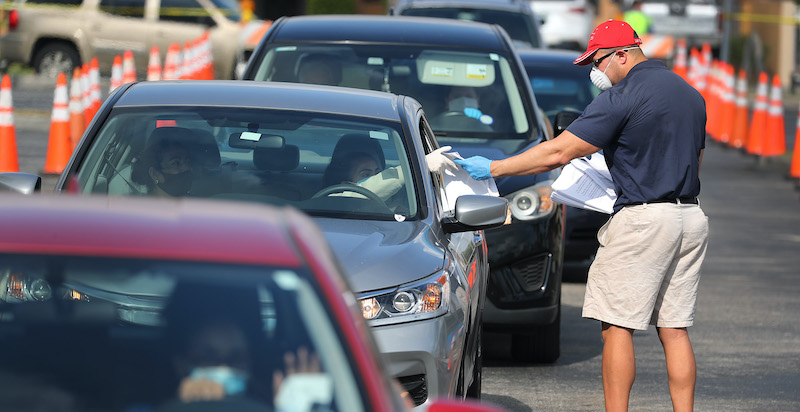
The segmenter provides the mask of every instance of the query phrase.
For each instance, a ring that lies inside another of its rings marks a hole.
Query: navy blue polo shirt
[[[587,106],[582,115],[566,129],[586,142],[602,149],[618,195],[613,211],[619,211],[625,204],[697,196],[700,190],[699,173],[699,155],[705,144],[706,109],[705,102],[700,93],[679,76],[668,70],[660,60],[647,60],[634,66],[623,80],[599,95]]]

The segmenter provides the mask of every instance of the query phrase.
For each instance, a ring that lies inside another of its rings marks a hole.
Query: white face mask
[[[476,98],[468,97],[459,97],[453,99],[449,101],[448,106],[448,110],[459,112],[464,111],[464,109],[471,108],[475,109],[478,108],[478,103]]]
[[[592,67],[592,70],[590,72],[590,79],[595,86],[599,89],[605,91],[613,86],[611,81],[605,73],[608,69],[610,67],[611,63],[616,55],[616,51],[609,61],[605,70],[601,72],[597,67]],[[621,49],[618,51],[625,51],[632,50],[638,47],[629,47],[631,48]]]

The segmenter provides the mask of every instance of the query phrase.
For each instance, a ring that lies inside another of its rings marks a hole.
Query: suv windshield
[[[414,97],[422,104],[436,135],[488,139],[529,139],[535,126],[509,62],[509,57],[498,53],[457,49],[451,50],[413,46],[359,45],[332,44],[320,45],[278,45],[268,48],[252,80],[326,84],[383,91]]]
[[[416,218],[418,211],[415,183],[400,123],[333,114],[245,108],[203,107],[171,107],[115,108],[104,124],[83,163],[78,167],[74,181],[81,192],[116,195],[187,196],[259,201],[279,205],[292,205],[311,215],[357,219],[404,220]]]
[[[312,404],[329,411],[364,411],[359,382],[332,319],[312,277],[303,270],[275,267],[156,260],[0,254],[0,343],[7,356],[0,358],[0,392],[5,410],[136,411],[189,411],[184,389],[202,376],[210,380],[213,372],[230,374],[224,390],[233,397],[205,404],[203,411],[247,410],[285,410]],[[283,372],[284,354],[306,352],[319,359],[319,373],[312,373],[300,392],[287,381],[274,393],[273,374]]]

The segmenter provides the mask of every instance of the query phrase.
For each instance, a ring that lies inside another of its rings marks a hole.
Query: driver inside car
[[[475,88],[467,86],[451,86],[445,98],[445,111],[431,119],[431,124],[434,129],[451,130],[466,130],[485,131],[489,132],[493,130],[491,126],[494,122],[491,116],[480,111],[480,98]]]

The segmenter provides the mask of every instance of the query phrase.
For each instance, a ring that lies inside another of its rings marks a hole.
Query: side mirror
[[[452,233],[486,229],[502,226],[507,219],[509,208],[507,199],[499,197],[480,195],[462,195],[456,200],[454,216],[442,219],[442,226],[445,232]]]
[[[41,191],[42,180],[40,176],[26,173],[0,173],[0,191],[9,191],[24,194],[30,194]]]
[[[566,110],[558,112],[555,118],[554,131],[554,136],[558,136],[562,132],[575,120],[583,113],[571,110]]]

